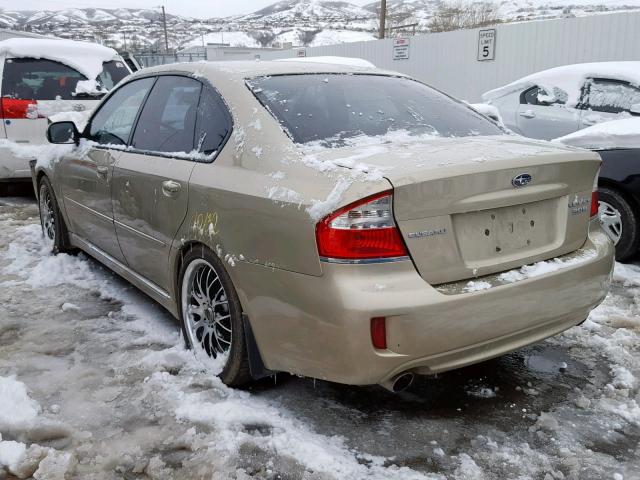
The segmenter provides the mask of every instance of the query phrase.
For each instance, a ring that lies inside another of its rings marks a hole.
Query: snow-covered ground
[[[635,479],[640,477],[640,266],[617,265],[612,293],[584,325],[562,335],[493,361],[433,378],[422,378],[409,390],[395,396],[377,387],[351,387],[283,375],[261,381],[248,391],[226,389],[181,343],[177,323],[157,305],[85,255],[49,255],[41,240],[35,202],[27,198],[1,198],[0,209],[0,464],[18,478],[61,479],[325,479]]]

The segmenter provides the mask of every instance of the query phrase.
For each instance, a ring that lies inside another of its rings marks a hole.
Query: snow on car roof
[[[351,66],[365,68],[377,68],[374,64],[364,59],[352,57],[330,56],[317,56],[315,57],[299,57],[279,59],[274,61],[283,62],[297,62],[316,63],[320,63]]]
[[[619,148],[640,148],[640,117],[633,117],[623,119],[604,122],[592,126],[553,140],[553,142],[560,143],[570,146],[585,148],[594,150],[596,149],[601,150]]]
[[[502,87],[486,92],[482,96],[484,102],[490,102],[505,95],[534,86],[542,87],[548,95],[553,95],[557,88],[567,93],[566,105],[575,106],[579,100],[584,81],[589,78],[598,78],[615,79],[627,81],[634,85],[640,85],[640,61],[621,61],[619,62],[603,62],[568,65],[545,70],[522,78]]]
[[[75,69],[90,79],[94,79],[101,73],[103,63],[114,59],[118,55],[114,49],[93,43],[58,39],[12,38],[0,42],[0,54],[6,54],[12,57],[21,58],[33,58],[53,60],[64,64]]]
[[[213,80],[218,80],[225,83],[263,76],[295,74],[352,73],[371,73],[407,77],[404,74],[392,71],[388,71],[375,67],[356,66],[352,64],[345,64],[310,62],[293,60],[285,62],[279,61],[221,61],[211,62],[203,61],[199,62],[171,64],[149,67],[134,73],[134,76],[144,75],[156,72],[175,71],[187,72],[196,77],[209,77]]]

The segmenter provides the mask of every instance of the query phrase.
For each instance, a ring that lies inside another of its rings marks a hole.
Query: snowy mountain
[[[170,49],[201,46],[207,43],[227,43],[233,46],[270,47],[290,43],[296,46],[313,46],[375,39],[378,26],[379,0],[360,6],[341,0],[280,0],[271,5],[249,14],[202,20],[167,13],[167,21]],[[65,38],[94,41],[119,49],[134,51],[162,51],[164,46],[164,36],[160,9],[132,9],[70,8],[62,10],[32,11],[3,11],[0,7],[0,28],[12,28]],[[571,2],[552,0],[498,0],[499,18],[503,22],[523,21],[595,14],[617,11],[640,9],[640,0],[575,0]],[[419,32],[427,32],[430,20],[441,4],[442,0],[388,0],[388,27],[417,22]]]

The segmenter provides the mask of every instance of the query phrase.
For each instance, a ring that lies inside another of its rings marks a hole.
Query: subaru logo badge
[[[516,188],[523,187],[527,185],[532,182],[532,177],[530,174],[526,173],[522,173],[514,177],[511,182],[514,187]]]

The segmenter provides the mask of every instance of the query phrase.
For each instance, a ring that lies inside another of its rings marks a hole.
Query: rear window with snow
[[[423,84],[406,78],[366,74],[304,74],[263,77],[252,79],[247,83],[257,97],[282,125],[297,144],[319,141],[327,146],[339,146],[344,139],[362,135],[369,136],[385,135],[391,131],[406,131],[413,135],[431,134],[446,137],[462,137],[476,135],[498,135],[504,133],[500,128],[470,108]]]
[[[86,80],[84,76],[74,69],[56,61],[43,59],[21,58],[15,58],[5,60],[2,82],[2,96],[20,99],[53,100],[58,99],[69,100],[73,98],[72,93],[76,90],[77,81]]]
[[[78,82],[86,80],[86,77],[76,70],[59,62],[46,59],[22,58],[10,58],[5,61],[2,82],[2,96],[19,99],[54,100],[58,99],[65,100],[72,100],[82,95],[74,95]],[[103,70],[97,79],[108,91],[130,73],[122,61],[110,61],[103,64]]]

